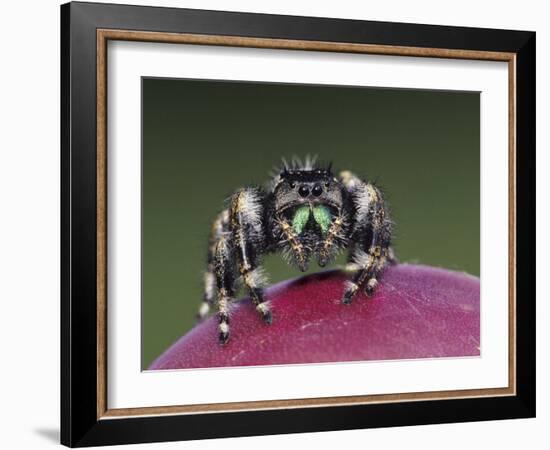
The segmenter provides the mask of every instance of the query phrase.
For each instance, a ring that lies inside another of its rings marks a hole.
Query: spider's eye
[[[323,190],[321,186],[318,184],[317,184],[313,187],[312,194],[317,197],[318,197],[322,194]]]
[[[294,182],[290,182],[290,186],[293,190],[296,186],[296,183]]]
[[[330,182],[325,182],[325,187],[329,188],[328,187],[330,186]]]

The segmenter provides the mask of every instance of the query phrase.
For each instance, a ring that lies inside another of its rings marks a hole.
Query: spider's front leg
[[[343,214],[339,214],[331,223],[326,232],[325,237],[320,246],[318,254],[318,262],[321,267],[325,267],[328,262],[334,257],[340,247],[344,247],[347,241],[345,237],[345,218]]]
[[[392,223],[388,207],[380,190],[372,184],[364,182],[351,174],[345,172],[342,176],[342,181],[351,194],[355,212],[355,220],[352,238],[353,246],[350,255],[351,262],[348,266],[353,270],[353,274],[341,301],[345,304],[349,304],[360,288],[364,286],[365,292],[368,296],[372,295],[378,285],[378,278],[386,267],[394,261],[393,251],[390,246],[392,235]]]
[[[265,233],[263,219],[263,195],[259,189],[253,188],[245,188],[237,191],[232,198],[230,210],[230,219],[233,239],[239,272],[259,315],[265,323],[272,324],[272,315],[263,293],[264,277],[260,264],[261,256],[265,249]]]

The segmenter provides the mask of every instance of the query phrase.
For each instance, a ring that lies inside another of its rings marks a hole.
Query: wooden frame
[[[176,9],[71,3],[62,7],[62,396],[62,443],[73,446],[324,430],[533,416],[535,411],[534,308],[534,62],[535,34],[527,32],[505,31],[232,13]],[[187,405],[108,410],[106,398],[106,201],[106,53],[108,40],[124,40],[412,56],[507,61],[509,68],[509,276],[509,384],[507,388],[231,403],[194,406]]]

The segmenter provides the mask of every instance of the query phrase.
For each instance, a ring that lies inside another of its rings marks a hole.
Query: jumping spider
[[[370,297],[378,285],[378,280],[386,266],[395,261],[390,243],[392,236],[392,223],[387,205],[379,188],[347,171],[341,172],[339,178],[333,176],[330,165],[323,168],[311,161],[305,163],[295,162],[289,166],[285,161],[267,189],[248,187],[237,190],[231,198],[229,208],[219,214],[213,224],[208,248],[208,264],[204,279],[205,287],[204,299],[198,313],[199,321],[207,317],[217,290],[217,301],[219,325],[219,340],[223,345],[229,339],[229,308],[235,294],[237,281],[242,281],[263,321],[270,325],[272,321],[272,314],[261,289],[265,283],[261,266],[262,254],[279,251],[302,271],[306,271],[311,257],[315,257],[319,266],[323,267],[343,249],[349,249],[347,271],[352,273],[342,297],[342,303],[349,304],[361,286]]]

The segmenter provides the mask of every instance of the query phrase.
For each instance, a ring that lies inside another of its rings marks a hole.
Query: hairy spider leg
[[[269,325],[272,321],[272,315],[263,293],[263,287],[265,283],[265,278],[260,263],[260,257],[265,245],[264,241],[262,197],[259,191],[253,188],[244,188],[238,190],[232,198],[230,214],[233,234],[233,244],[235,248],[239,272],[243,282],[249,293],[250,297],[263,321]]]
[[[346,241],[345,237],[343,234],[345,224],[343,215],[338,215],[332,222],[326,234],[324,241],[322,242],[319,250],[318,263],[321,267],[325,267],[326,265],[332,258],[340,247],[339,244]]]
[[[305,246],[299,239],[292,226],[282,215],[277,215],[277,223],[281,233],[282,240],[289,245],[291,253],[287,253],[286,258],[289,260],[293,258],[296,264],[301,271],[304,272],[308,269],[308,254],[309,250]]]
[[[394,254],[390,247],[391,243],[392,223],[386,203],[379,189],[372,184],[364,182],[349,172],[342,174],[342,182],[351,191],[356,213],[354,234],[353,239],[356,243],[350,251],[351,267],[354,273],[342,298],[343,304],[349,304],[362,286],[368,296],[372,295],[378,284],[378,277],[392,260]]]
[[[210,235],[209,242],[207,260],[207,268],[204,274],[204,289],[203,300],[197,312],[197,321],[200,322],[204,320],[208,315],[214,302],[214,298],[216,293],[216,279],[214,271],[214,262],[216,246],[223,233],[227,233],[229,230],[229,212],[227,209],[218,214],[218,215],[213,223]]]
[[[214,270],[217,286],[217,295],[219,339],[221,343],[226,343],[229,338],[229,313],[230,303],[234,297],[236,276],[234,269],[235,265],[233,248],[231,248],[230,233],[223,233],[218,240],[215,247],[214,256]]]

